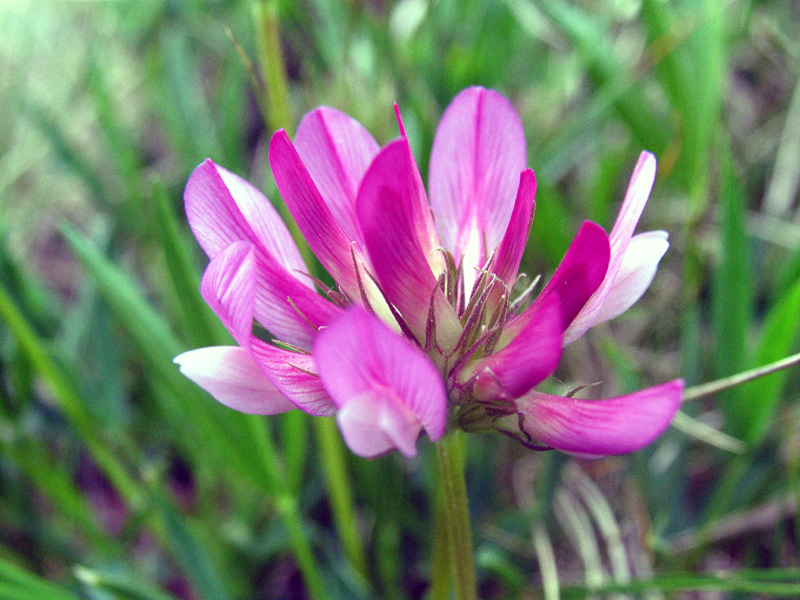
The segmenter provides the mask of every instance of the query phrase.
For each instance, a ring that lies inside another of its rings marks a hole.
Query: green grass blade
[[[176,511],[174,507],[160,489],[154,489],[152,499],[159,523],[162,527],[162,535],[182,569],[192,582],[199,596],[205,600],[231,600],[232,596],[228,592],[218,567],[214,564],[199,538],[182,515]]]
[[[723,406],[729,433],[753,446],[761,442],[773,423],[789,373],[783,370],[747,383],[738,388],[734,401]],[[777,301],[766,317],[760,341],[751,362],[753,368],[781,359],[790,353],[797,339],[800,328],[800,279],[777,300]]]
[[[78,600],[77,596],[66,590],[0,557],[0,599],[17,600],[70,600]]]
[[[730,152],[724,152],[722,159],[722,190],[720,201],[722,247],[721,252],[722,262],[713,274],[713,322],[715,341],[715,376],[719,378],[737,373],[746,368],[748,326],[752,319],[753,294],[748,241],[745,223],[745,197],[740,183],[735,173]],[[722,405],[737,392],[723,394]]]
[[[127,576],[101,572],[76,565],[73,570],[76,578],[88,587],[107,592],[120,600],[175,600],[174,596],[167,594],[147,583]]]
[[[169,418],[173,429],[184,444],[188,456],[201,463],[209,461],[217,465],[219,472],[235,481],[237,474],[263,482],[260,472],[254,465],[250,455],[250,447],[240,434],[245,428],[244,415],[236,413],[209,399],[200,389],[183,377],[172,361],[184,348],[173,335],[166,323],[149,305],[133,282],[109,261],[86,239],[73,228],[65,226],[64,235],[72,250],[93,278],[110,309],[134,344],[147,369],[147,376],[153,382],[155,395],[165,416]]]
[[[14,303],[3,286],[0,286],[0,315],[32,365],[49,387],[70,422],[87,446],[100,467],[126,499],[134,506],[138,506],[141,499],[138,487],[101,434],[102,429],[94,422],[73,382],[66,375]]]
[[[588,67],[590,76],[597,85],[601,86],[607,83],[629,78],[628,68],[618,57],[616,50],[611,44],[609,31],[595,18],[583,13],[576,7],[560,0],[544,0],[538,3],[539,8],[554,22],[576,47]],[[616,110],[630,128],[642,146],[656,153],[661,153],[667,145],[668,131],[654,111],[653,105],[647,101],[639,89],[632,88],[615,100]],[[657,122],[662,126],[654,126]]]

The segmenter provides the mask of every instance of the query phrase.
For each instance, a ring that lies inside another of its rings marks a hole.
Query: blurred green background
[[[254,419],[225,409],[180,376],[171,359],[185,349],[226,341],[226,335],[198,295],[205,259],[188,231],[182,208],[182,188],[192,169],[206,156],[251,180],[280,205],[266,159],[270,134],[324,103],[360,119],[382,144],[397,135],[391,103],[398,101],[423,176],[436,123],[451,98],[468,84],[492,87],[507,95],[521,116],[539,185],[536,216],[522,271],[551,274],[581,221],[589,217],[610,230],[638,153],[646,148],[659,156],[659,177],[639,230],[666,229],[672,244],[651,290],[630,312],[570,347],[553,386],[602,381],[605,396],[680,376],[693,386],[796,353],[800,315],[800,85],[800,4],[791,0],[579,0],[401,0],[397,2],[99,1],[4,2],[0,13],[0,599],[175,599],[426,598],[432,565],[435,458],[427,441],[413,462],[394,455],[367,462],[344,452],[335,430],[301,414]],[[467,472],[482,598],[800,598],[800,384],[796,368],[687,404],[664,438],[636,455],[589,462],[527,450],[500,436],[471,436]],[[262,74],[283,69],[260,45],[279,30],[288,81],[288,101],[282,114],[280,82]]]

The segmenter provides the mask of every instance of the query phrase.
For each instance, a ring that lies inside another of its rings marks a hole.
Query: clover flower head
[[[337,110],[322,106],[304,117],[293,142],[280,130],[271,139],[269,159],[278,190],[312,251],[337,284],[330,289],[312,276],[285,226],[268,199],[247,182],[207,159],[192,173],[185,190],[186,211],[193,232],[211,260],[201,285],[201,293],[239,345],[196,349],[175,358],[183,373],[227,406],[247,413],[274,414],[297,408],[314,415],[335,415],[346,443],[356,453],[370,458],[394,449],[413,457],[422,430],[435,442],[451,426],[471,431],[498,430],[533,448],[554,448],[578,455],[593,456],[631,452],[653,441],[668,425],[680,404],[684,382],[677,380],[627,395],[598,401],[543,394],[534,388],[556,370],[563,348],[594,326],[626,311],[648,288],[668,244],[666,232],[633,233],[655,180],[656,158],[646,151],[639,157],[621,211],[609,236],[597,223],[584,222],[554,275],[526,309],[527,292],[515,297],[521,261],[535,210],[536,177],[526,166],[526,145],[522,126],[510,103],[495,91],[473,86],[461,92],[446,110],[436,132],[430,159],[428,197],[398,114],[401,136],[381,148],[359,123]]]

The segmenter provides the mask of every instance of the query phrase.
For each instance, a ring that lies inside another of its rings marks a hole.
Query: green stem
[[[312,552],[307,533],[298,509],[297,499],[293,494],[283,474],[277,451],[272,440],[267,420],[251,414],[247,419],[253,439],[257,446],[255,450],[263,470],[264,484],[268,492],[273,498],[275,507],[282,518],[286,527],[290,546],[303,578],[309,597],[315,600],[322,600],[327,597],[323,586],[322,579]]]
[[[280,24],[277,0],[253,0],[251,4],[255,33],[259,54],[259,63],[261,74],[266,90],[266,127],[274,131],[283,129],[292,136],[294,125],[290,107],[288,86],[280,39]],[[299,228],[285,205],[280,202],[277,207],[306,264],[313,270],[314,258]]]
[[[745,383],[751,380],[759,378],[800,363],[800,353],[799,353],[767,365],[749,370],[735,375],[686,389],[684,393],[684,401],[694,400],[698,398],[713,394]]]
[[[293,128],[293,123],[290,108],[288,88],[280,42],[280,24],[277,0],[253,0],[252,9],[256,36],[260,57],[259,63],[263,80],[267,91],[267,114],[269,121],[268,126],[274,130],[284,128],[291,136]]]
[[[455,600],[476,600],[476,579],[473,552],[471,527],[464,473],[465,460],[463,432],[457,430],[446,435],[436,444],[442,500],[442,508],[440,516],[444,520],[452,580],[455,588]]]
[[[355,570],[365,581],[369,581],[366,557],[355,516],[356,514],[345,459],[343,444],[334,420],[330,418],[317,418],[313,420],[318,444],[322,453],[321,461],[330,499],[334,522],[345,553]]]

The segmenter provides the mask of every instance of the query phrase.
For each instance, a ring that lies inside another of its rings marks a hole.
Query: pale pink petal
[[[535,208],[536,179],[534,173],[531,169],[526,169],[520,174],[519,186],[513,211],[506,231],[493,259],[490,269],[505,285],[509,291],[513,288],[517,275],[520,263],[526,246]],[[495,289],[501,289],[500,285]]]
[[[458,94],[444,113],[437,129],[431,153],[429,181],[432,207],[436,218],[436,223],[443,246],[453,253],[457,261],[463,260],[465,279],[474,278],[474,269],[483,267],[488,254],[499,244],[508,226],[519,181],[519,174],[526,166],[526,145],[523,128],[512,106],[503,96],[494,91],[479,87],[470,87]]]
[[[191,227],[198,241],[210,258],[233,242],[248,241],[271,256],[290,273],[296,274],[308,271],[285,225],[268,199],[251,184],[207,159],[197,167],[188,180],[184,195],[186,212]],[[301,282],[312,288],[313,284],[308,277],[301,277]]]
[[[608,236],[600,226],[589,221],[585,221],[548,284],[530,307],[507,325],[501,338],[501,346],[506,344],[522,330],[536,313],[537,305],[548,300],[551,295],[557,296],[560,304],[562,325],[568,327],[597,289],[604,277],[608,267],[609,255]]]
[[[336,413],[336,420],[346,444],[355,454],[367,458],[373,458],[398,448],[405,455],[411,457],[416,456],[416,441],[421,429],[420,423],[414,419],[411,423],[391,410],[387,410],[387,404],[370,393],[354,398]]]
[[[369,412],[367,404],[372,404],[374,411],[373,420],[404,454],[411,454],[420,424],[434,442],[443,435],[446,422],[447,400],[443,379],[436,367],[420,349],[406,339],[392,331],[376,317],[358,306],[354,306],[321,331],[314,344],[314,355],[319,376],[333,401],[344,411],[351,402],[358,402],[358,408],[351,409],[357,422],[365,422],[364,410]],[[363,436],[375,435],[368,429],[364,429]]]
[[[485,399],[500,397],[509,399],[523,395],[551,374],[556,368],[561,356],[563,325],[562,327],[558,295],[553,294],[536,306],[527,325],[508,346],[480,361],[474,371],[477,375],[472,389],[476,398]]]
[[[357,200],[358,213],[372,270],[388,299],[398,310],[420,341],[424,341],[430,305],[433,297],[439,343],[444,348],[452,348],[460,332],[460,325],[454,310],[437,284],[437,278],[444,268],[441,253],[436,250],[435,232],[427,226],[430,214],[418,171],[405,138],[400,138],[384,147],[373,162],[363,180]]]
[[[613,285],[594,323],[595,325],[617,317],[638,301],[651,284],[655,276],[659,262],[669,247],[667,233],[663,231],[652,231],[634,236],[627,249]]]
[[[562,451],[582,455],[603,456],[633,452],[651,443],[667,428],[680,406],[684,384],[682,380],[676,380],[623,396],[600,400],[587,400],[549,395],[534,391],[516,400],[517,407],[524,415],[523,428],[534,440]]]
[[[273,135],[270,145],[269,158],[277,186],[286,204],[310,247],[325,268],[352,299],[360,296],[352,254],[352,243],[354,239],[349,238],[323,199],[305,165],[283,129]]]
[[[298,408],[280,392],[261,371],[258,365],[248,351],[238,346],[218,346],[201,348],[183,353],[174,359],[182,374],[205,390],[218,401],[229,408],[249,414],[270,415],[286,412]]]
[[[348,115],[329,107],[319,107],[305,116],[298,127],[294,142],[295,147],[330,211],[349,239],[361,242],[361,237],[355,213],[355,205],[359,185],[368,167],[379,150],[378,144],[362,125]]]
[[[565,338],[566,344],[581,336],[598,322],[598,317],[613,286],[635,228],[644,209],[655,180],[656,170],[656,157],[648,152],[642,152],[635,168],[622,206],[616,222],[609,238],[611,251],[608,269],[604,280],[595,294],[576,318]]]
[[[309,348],[318,328],[330,321],[341,310],[331,302],[303,285],[267,254],[260,252],[249,242],[240,241],[230,245],[215,256],[208,266],[201,285],[201,294],[242,346],[252,330],[253,317],[272,334],[280,339],[305,349]]]

